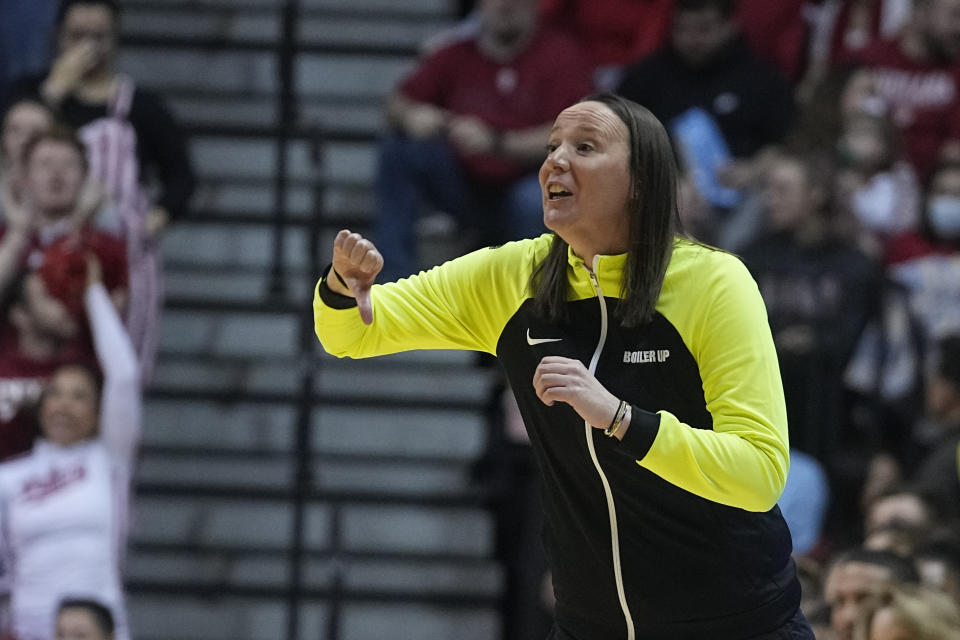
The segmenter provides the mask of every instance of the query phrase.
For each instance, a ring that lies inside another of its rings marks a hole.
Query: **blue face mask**
[[[943,195],[931,197],[927,206],[927,216],[931,228],[938,237],[951,240],[960,238],[960,197]]]

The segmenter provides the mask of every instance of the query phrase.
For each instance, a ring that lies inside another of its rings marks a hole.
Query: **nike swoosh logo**
[[[560,338],[531,338],[529,327],[527,330],[526,337],[527,343],[531,346],[547,343],[555,342],[563,340]]]

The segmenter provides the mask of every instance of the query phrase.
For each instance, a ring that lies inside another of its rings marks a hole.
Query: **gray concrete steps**
[[[492,516],[477,506],[459,506],[460,501],[437,498],[432,505],[407,500],[391,502],[388,496],[378,497],[370,496],[367,502],[352,501],[347,492],[342,492],[337,503],[319,497],[308,504],[305,513],[307,551],[331,551],[331,528],[338,522],[338,549],[349,552],[409,554],[413,556],[436,554],[457,554],[483,558],[493,557],[494,527]],[[140,493],[134,505],[134,522],[131,539],[134,546],[139,543],[173,545],[189,549],[208,547],[283,551],[288,549],[292,538],[293,505],[264,492],[252,497],[230,497],[224,492],[181,494],[168,488],[163,491]],[[335,521],[332,517],[334,504],[339,504],[339,516]]]
[[[212,595],[199,600],[189,596],[166,593],[140,595],[131,611],[132,628],[143,631],[136,636],[139,640],[278,640],[283,637],[286,621],[286,603],[282,598],[242,597],[223,595]],[[499,616],[493,607],[457,607],[422,604],[353,603],[347,602],[339,613],[340,640],[365,640],[384,638],[395,640],[493,640],[499,637]],[[296,640],[326,639],[330,613],[324,599],[311,599],[300,607],[300,632]]]
[[[313,409],[311,442],[314,453],[322,454],[419,457],[464,462],[472,461],[481,455],[486,438],[486,428],[483,416],[475,410],[395,408],[372,409],[362,406],[319,406]],[[145,407],[145,421],[150,427],[144,434],[144,447],[162,450],[219,449],[227,453],[288,454],[294,450],[297,413],[290,404],[239,402],[227,404],[211,401],[194,401],[187,403],[172,399],[148,398]]]

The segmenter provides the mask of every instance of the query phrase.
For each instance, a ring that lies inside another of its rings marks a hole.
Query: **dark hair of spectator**
[[[88,162],[86,148],[84,144],[74,130],[64,125],[60,125],[54,124],[50,129],[37,134],[29,139],[24,145],[21,161],[26,166],[35,150],[41,143],[48,142],[59,143],[73,147],[77,152],[80,158],[85,172],[88,168]]]
[[[617,315],[622,326],[636,326],[652,318],[672,251],[675,236],[681,231],[677,201],[677,168],[671,143],[663,126],[649,110],[625,98],[609,93],[597,93],[583,98],[580,102],[599,102],[607,106],[625,124],[629,134],[629,167],[631,178],[631,192],[628,204],[631,215],[625,272]],[[554,322],[564,319],[567,296],[567,243],[555,235],[548,255],[535,269],[531,278],[531,287],[535,293],[535,307],[540,314]]]
[[[10,113],[16,108],[26,104],[34,106],[41,109],[49,114],[52,122],[56,119],[53,112],[38,96],[21,92],[5,102],[0,113],[0,126],[4,125]]]
[[[871,550],[860,548],[855,548],[839,555],[831,562],[826,574],[828,575],[837,567],[851,563],[866,564],[877,566],[887,569],[895,582],[915,584],[919,582],[919,575],[913,561],[890,551]]]
[[[58,28],[62,25],[70,11],[77,6],[87,6],[91,5],[102,6],[109,10],[113,17],[115,23],[119,20],[120,10],[120,3],[115,0],[61,0],[56,19],[56,25]]]
[[[114,618],[109,608],[97,601],[86,599],[66,599],[60,602],[58,609],[58,615],[68,609],[80,609],[89,613],[102,633],[108,636],[114,634],[115,626]]]
[[[906,483],[899,482],[893,484],[877,494],[865,505],[866,510],[871,509],[874,505],[882,500],[893,496],[908,495],[916,497],[928,511],[929,515],[933,516],[934,514],[931,506],[926,498],[915,490],[913,487]]]
[[[785,162],[793,163],[802,170],[808,187],[812,190],[818,190],[822,195],[822,201],[818,209],[814,211],[806,224],[814,220],[821,225],[824,236],[835,237],[844,236],[846,231],[837,217],[835,183],[836,163],[834,154],[822,149],[820,150],[810,150],[804,153],[796,153],[786,152],[780,155],[780,159]]]
[[[675,12],[694,11],[702,11],[715,8],[724,19],[732,18],[735,12],[736,6],[736,0],[678,0],[675,6]]]

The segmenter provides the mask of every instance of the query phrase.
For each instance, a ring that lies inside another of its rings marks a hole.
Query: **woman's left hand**
[[[544,404],[551,406],[558,401],[567,403],[587,422],[597,429],[605,429],[609,427],[619,407],[620,400],[606,389],[580,361],[559,356],[548,356],[542,359],[535,372],[533,382],[537,395]]]

